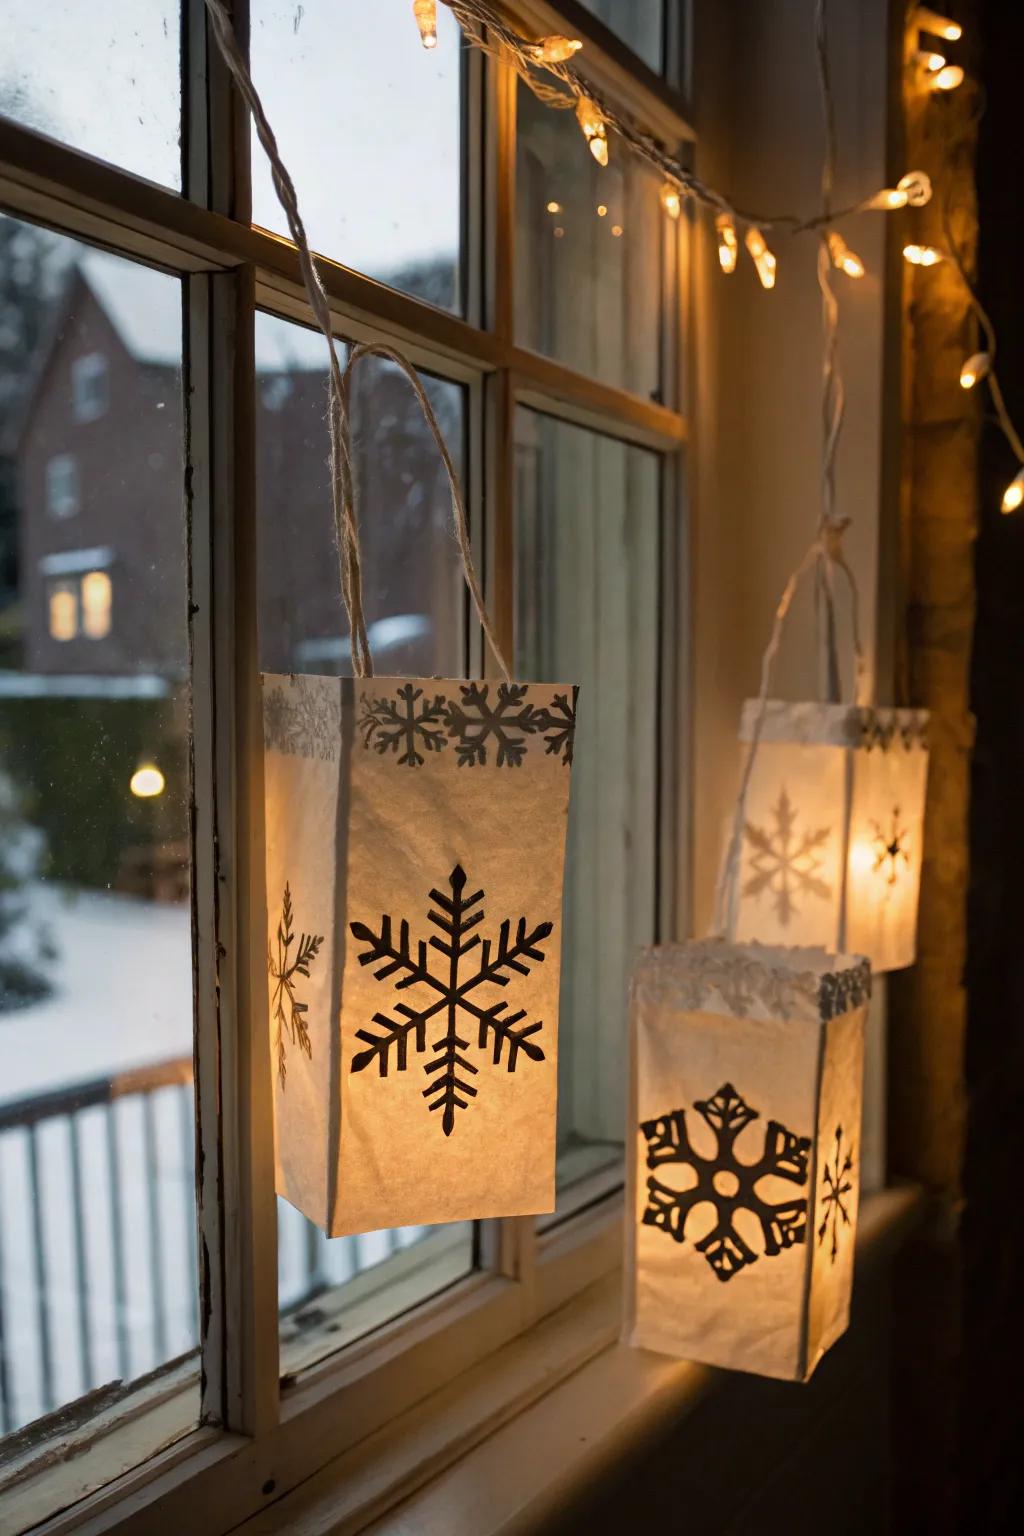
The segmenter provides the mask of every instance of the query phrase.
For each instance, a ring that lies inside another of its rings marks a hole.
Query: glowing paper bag
[[[565,833],[575,720],[575,690],[571,686],[390,678],[347,679],[269,675],[264,678],[264,706],[270,1022],[275,1078],[277,1190],[331,1236],[386,1227],[553,1210],[561,911]]]
[[[926,712],[834,704],[768,701],[746,798],[739,871],[731,895],[728,932],[733,939],[816,946],[867,955],[878,973],[914,963],[928,761]],[[759,706],[756,699],[743,706],[740,739],[750,742]]]
[[[858,1199],[864,1027],[870,988],[868,962],[811,949],[783,949],[710,940],[647,950],[636,967],[631,991],[632,1131],[628,1143],[626,1342],[684,1358],[784,1379],[805,1380],[848,1324]]]

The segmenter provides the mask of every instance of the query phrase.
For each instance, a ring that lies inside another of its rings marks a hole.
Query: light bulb
[[[867,210],[890,211],[898,209],[907,205],[908,199],[906,191],[896,188],[884,188],[872,197],[864,206]]]
[[[623,226],[616,224],[611,226],[611,233],[613,237],[620,237],[623,232]]]
[[[139,798],[152,798],[160,795],[165,787],[165,778],[161,771],[154,764],[146,763],[139,766],[133,774],[130,780],[130,790],[133,795]]]
[[[962,35],[962,28],[960,24],[926,6],[918,6],[915,11],[914,22],[919,29],[948,41],[958,41]]]
[[[436,0],[413,0],[413,12],[419,31],[422,44],[425,49],[434,49],[437,44],[437,36],[436,23],[437,19],[436,6]]]
[[[552,214],[558,214],[561,210],[561,206],[557,201],[551,200],[546,205],[546,210]]]
[[[945,259],[942,252],[933,247],[916,244],[908,244],[903,249],[903,256],[910,264],[929,268]]]
[[[597,216],[602,218],[606,217],[608,210],[607,205],[601,203],[596,206],[596,210]]]
[[[918,63],[929,73],[937,73],[945,67],[947,62],[945,56],[939,53],[923,50],[919,50],[916,55]]]
[[[592,155],[600,165],[606,166],[608,162],[608,147],[605,120],[599,108],[590,98],[581,95],[577,100],[576,115],[579,125],[589,145]]]
[[[666,182],[662,187],[660,193],[661,204],[666,214],[673,220],[678,220],[681,210],[681,196],[679,188],[671,182]]]
[[[560,35],[550,35],[540,39],[535,43],[526,45],[525,51],[534,62],[542,64],[554,64],[566,62],[583,47],[582,41],[575,39],[570,39]]]
[[[762,233],[754,226],[750,226],[745,237],[745,244],[753,261],[759,278],[763,287],[767,290],[774,288],[776,275],[776,258],[767,246]]]
[[[1016,510],[1024,501],[1024,467],[1016,475],[1003,494],[1001,509],[1004,514]]]
[[[738,255],[738,243],[734,222],[728,214],[722,213],[716,217],[715,225],[716,229],[719,261],[723,274],[732,274],[736,270]]]
[[[865,270],[862,260],[847,245],[841,235],[835,231],[830,231],[827,238],[828,248],[833,265],[850,278],[858,279],[864,276]]]
[[[989,373],[991,366],[991,356],[986,352],[978,352],[969,357],[963,365],[960,374],[959,381],[962,388],[969,390]]]
[[[949,91],[955,89],[962,84],[964,77],[964,70],[959,65],[947,65],[934,74],[929,76],[929,86],[933,90]]]
[[[897,189],[905,193],[907,205],[918,207],[925,205],[930,201],[932,194],[932,185],[929,176],[922,171],[912,170],[904,175],[897,184]]]

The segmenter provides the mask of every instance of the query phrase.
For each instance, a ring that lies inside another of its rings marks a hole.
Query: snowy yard
[[[191,1084],[182,1083],[44,1120],[33,1135],[21,1127],[0,1134],[0,1432],[16,1427],[104,1382],[137,1376],[194,1347],[197,1342]],[[0,1082],[0,1106],[142,1067],[192,1057],[191,923],[188,908],[99,892],[70,892],[38,883],[29,896],[31,923],[45,928],[56,957],[40,963],[54,990],[48,998],[27,1008],[0,1014],[5,1071]],[[424,1227],[328,1241],[283,1201],[279,1205],[279,1274],[282,1307],[293,1305],[313,1286],[343,1282],[425,1235]]]

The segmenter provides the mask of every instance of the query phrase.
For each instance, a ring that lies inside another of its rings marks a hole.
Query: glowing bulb
[[[141,764],[131,776],[129,788],[132,794],[139,798],[152,798],[160,795],[165,787],[165,778],[161,771],[154,764]]]
[[[886,188],[881,190],[870,199],[864,206],[867,210],[890,211],[898,209],[907,205],[908,199],[906,191],[896,188]]]
[[[917,54],[917,60],[927,73],[937,73],[945,67],[947,62],[945,57],[940,53],[921,50]]]
[[[1004,492],[1001,505],[1001,509],[1004,514],[1014,511],[1024,502],[1024,467],[1017,474]]]
[[[589,145],[592,155],[600,165],[606,166],[608,162],[607,132],[604,118],[600,110],[592,100],[585,96],[577,98],[576,115],[579,125]]]
[[[613,237],[620,237],[623,232],[623,226],[616,224],[611,227],[611,233]]]
[[[903,256],[909,264],[925,267],[931,267],[945,259],[943,253],[933,247],[916,244],[908,244],[903,249]]]
[[[963,365],[960,374],[959,381],[962,388],[969,390],[989,373],[991,366],[991,359],[990,354],[983,352],[978,352],[967,359]]]
[[[436,15],[436,0],[413,0],[413,12],[419,31],[423,47],[428,50],[435,48],[437,44]]]
[[[534,62],[542,64],[552,64],[566,62],[584,46],[580,40],[567,38],[559,35],[551,35],[540,39],[536,43],[526,46],[525,50]]]
[[[596,211],[598,217],[604,217],[607,215],[608,211],[607,205],[601,204],[597,204]]]
[[[917,6],[914,18],[916,26],[921,30],[948,41],[958,41],[962,35],[962,28],[960,24],[925,6]]]
[[[661,188],[660,197],[661,204],[666,214],[673,220],[678,220],[682,207],[680,191],[676,185],[667,181]]]
[[[958,65],[947,65],[929,77],[929,85],[932,90],[949,91],[955,89],[962,84],[964,77],[964,70]]]
[[[559,239],[564,237],[565,232],[564,228],[560,226],[556,226],[553,231],[554,237]]]
[[[864,276],[865,270],[862,260],[846,244],[841,235],[834,231],[828,233],[827,242],[832,264],[850,278],[858,279]]]
[[[732,274],[736,269],[738,254],[738,244],[735,226],[732,219],[728,214],[722,213],[716,217],[715,225],[716,229],[719,261],[723,274]]]
[[[776,258],[768,247],[760,230],[751,225],[746,234],[744,242],[753,261],[759,278],[763,287],[767,290],[774,288],[776,275]]]
[[[929,176],[923,172],[916,169],[905,174],[897,184],[897,189],[905,194],[906,203],[912,206],[923,206],[929,202],[932,195],[932,186]]]
[[[561,205],[556,201],[552,200],[547,203],[546,208],[547,211],[552,214],[558,214],[561,210]]]

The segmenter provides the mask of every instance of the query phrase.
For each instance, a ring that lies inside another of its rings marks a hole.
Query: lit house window
[[[75,360],[72,365],[72,398],[75,419],[80,422],[92,421],[104,415],[107,410],[109,401],[108,372],[106,357],[99,353],[90,353]]]
[[[100,639],[109,634],[111,627],[112,585],[110,576],[105,571],[93,570],[84,575],[81,582],[81,599],[82,629],[87,638]]]
[[[59,583],[50,588],[48,602],[49,633],[53,639],[60,641],[71,641],[78,633],[78,597],[76,585],[69,583]]]
[[[59,453],[48,460],[45,471],[45,491],[47,512],[52,518],[61,519],[75,515],[79,509],[79,493],[77,463],[73,455]]]

